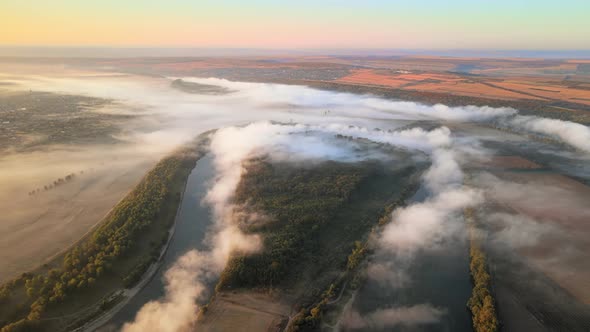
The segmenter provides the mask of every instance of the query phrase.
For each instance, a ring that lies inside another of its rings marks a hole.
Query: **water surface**
[[[199,160],[189,176],[179,211],[176,217],[176,229],[165,256],[161,267],[149,283],[119,311],[107,325],[107,330],[117,330],[126,322],[132,321],[136,314],[145,303],[161,298],[164,294],[163,276],[167,269],[182,255],[192,249],[205,250],[204,238],[213,220],[209,206],[200,203],[207,192],[208,186],[214,175],[214,170],[212,166],[212,157],[208,154]]]

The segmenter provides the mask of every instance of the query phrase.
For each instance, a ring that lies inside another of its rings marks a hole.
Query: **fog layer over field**
[[[219,95],[203,95],[186,93],[172,89],[170,85],[173,78],[163,78],[159,79],[124,75],[81,75],[57,78],[38,76],[5,80],[28,89],[86,95],[123,101],[137,114],[150,115],[144,120],[153,125],[148,131],[130,132],[128,139],[150,144],[165,143],[172,145],[192,137],[194,132],[258,120],[271,120],[304,123],[317,123],[336,122],[362,124],[372,128],[376,124],[371,120],[437,120],[467,122],[496,122],[523,130],[551,136],[586,152],[590,152],[590,129],[586,126],[567,121],[540,118],[533,116],[520,116],[515,109],[468,106],[460,107],[449,107],[441,104],[430,106],[412,102],[392,101],[365,95],[358,95],[318,90],[300,86],[272,84],[234,82],[222,79],[183,78],[184,81],[223,87],[228,89],[231,93]]]
[[[382,158],[381,155],[355,149],[355,143],[333,139],[336,134],[371,140],[411,151],[418,157],[427,156],[432,164],[423,175],[423,182],[430,194],[427,199],[392,212],[392,220],[375,240],[375,247],[392,258],[386,265],[369,267],[369,273],[377,278],[388,279],[392,287],[411,287],[411,280],[403,273],[421,250],[434,249],[456,236],[457,227],[463,227],[458,218],[464,208],[482,203],[487,184],[480,184],[478,189],[464,186],[461,165],[469,160],[486,158],[486,152],[472,149],[479,144],[477,137],[457,137],[445,126],[444,122],[487,122],[550,136],[586,153],[590,151],[590,128],[575,123],[518,115],[517,111],[509,108],[428,106],[409,102],[390,101],[373,97],[323,91],[297,86],[233,82],[217,79],[182,78],[186,81],[224,87],[233,92],[220,95],[198,95],[175,90],[170,87],[171,78],[153,78],[126,76],[82,76],[52,78],[40,76],[10,80],[24,88],[116,99],[122,103],[114,112],[123,111],[139,115],[141,119],[125,126],[124,134],[119,137],[129,144],[143,148],[146,154],[161,154],[204,131],[221,127],[213,136],[211,146],[217,176],[204,201],[214,209],[215,224],[209,235],[210,251],[188,251],[166,274],[166,296],[162,299],[145,305],[134,321],[124,326],[125,331],[184,331],[195,321],[198,308],[195,302],[209,295],[204,284],[219,275],[232,252],[252,253],[263,249],[259,237],[242,234],[233,221],[235,209],[231,200],[243,172],[242,162],[251,157],[267,155],[277,160],[302,161],[327,159],[349,162],[371,158]],[[445,313],[445,309],[423,304],[379,310],[364,317],[355,312],[348,325],[360,327],[428,324],[438,321]],[[402,129],[401,127],[421,120],[443,122],[431,130],[418,128]]]
[[[363,317],[357,312],[353,312],[348,316],[344,322],[347,328],[354,329],[389,329],[398,326],[412,327],[418,325],[438,323],[441,318],[445,313],[445,309],[436,308],[430,305],[420,304],[407,307],[380,309]]]

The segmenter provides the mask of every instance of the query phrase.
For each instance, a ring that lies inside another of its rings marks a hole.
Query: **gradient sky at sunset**
[[[381,0],[315,0],[281,1],[259,0],[240,1],[234,0],[171,0],[165,1],[143,0],[0,0],[0,45],[91,46],[220,47],[291,48],[362,48],[531,49],[590,49],[590,0],[457,0],[453,1],[423,0],[391,1]]]

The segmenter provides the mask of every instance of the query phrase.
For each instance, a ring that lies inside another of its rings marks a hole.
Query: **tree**
[[[67,284],[68,288],[72,288],[76,286],[77,286],[78,282],[77,279],[73,278],[69,280]]]
[[[310,310],[311,317],[315,319],[319,318],[319,317],[321,313],[321,309],[318,305]]]
[[[79,281],[77,285],[77,289],[78,288],[80,289],[85,287],[87,283],[86,280],[83,279]]]

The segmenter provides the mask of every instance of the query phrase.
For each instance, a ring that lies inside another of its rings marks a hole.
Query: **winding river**
[[[212,222],[210,207],[201,203],[208,189],[208,185],[214,175],[211,155],[207,154],[198,161],[196,166],[189,176],[179,211],[176,217],[176,229],[160,268],[148,284],[136,295],[104,326],[97,331],[118,331],[123,324],[133,320],[136,314],[145,303],[161,298],[164,294],[163,275],[179,256],[192,249],[205,250],[204,239],[208,229]]]

